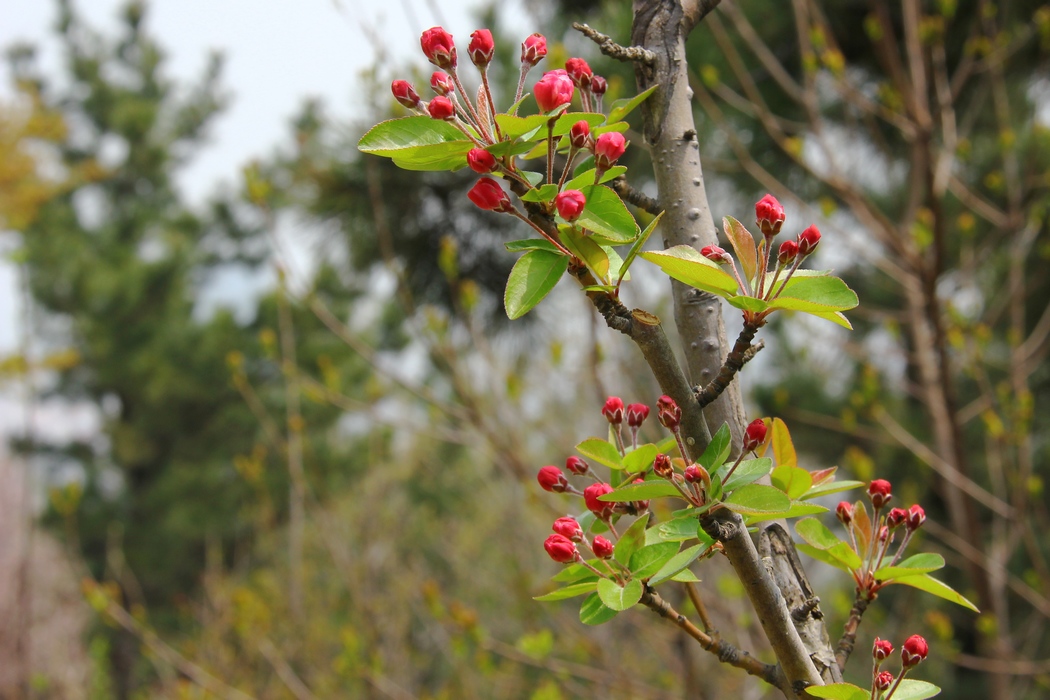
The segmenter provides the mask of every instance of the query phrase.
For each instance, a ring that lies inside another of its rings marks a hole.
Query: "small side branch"
[[[737,339],[732,350],[727,356],[717,376],[706,386],[701,389],[699,385],[695,390],[696,399],[702,409],[718,398],[729,385],[737,373],[764,345],[760,343],[753,346],[752,343],[759,326],[751,323],[746,323]]]
[[[849,657],[854,649],[858,629],[863,615],[870,604],[871,600],[866,593],[858,590],[856,598],[852,607],[842,635],[837,644],[835,652],[836,661],[840,669],[844,669]]]
[[[670,621],[699,643],[702,648],[716,656],[720,661],[741,669],[780,689],[785,690],[783,677],[779,674],[776,666],[762,662],[745,651],[740,650],[727,642],[709,635],[699,629],[683,615],[677,611],[654,590],[646,586],[640,602],[661,617]]]
[[[655,216],[659,214],[662,210],[659,202],[655,199],[641,192],[628,184],[625,176],[619,176],[608,183],[621,199]]]
[[[619,61],[641,63],[647,66],[651,66],[657,61],[654,53],[644,48],[635,46],[625,47],[617,43],[610,37],[582,23],[573,23],[572,27],[597,44],[602,53]]]

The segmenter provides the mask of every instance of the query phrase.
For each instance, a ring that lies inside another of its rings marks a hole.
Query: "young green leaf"
[[[797,543],[796,547],[798,551],[809,556],[814,559],[851,574],[853,569],[838,557],[832,555],[830,550],[825,550],[817,548],[805,543]]]
[[[676,542],[660,542],[655,544],[644,546],[632,554],[628,567],[632,573],[632,577],[641,580],[647,579],[655,574],[673,557],[679,552],[680,544]]]
[[[617,561],[626,566],[628,564],[633,553],[643,546],[646,538],[646,526],[648,522],[648,518],[642,517],[636,520],[620,537],[614,548],[614,557]]]
[[[595,181],[596,168],[592,168],[573,178],[564,184],[562,190],[582,190],[586,187],[607,182],[625,173],[628,169],[624,166],[614,166],[603,173],[598,182]]]
[[[618,614],[618,611],[611,609],[605,605],[597,592],[590,595],[583,603],[580,610],[580,619],[582,623],[593,626],[602,624],[610,620]]]
[[[602,579],[598,581],[597,592],[603,604],[613,611],[618,612],[629,609],[639,602],[643,593],[643,585],[640,580],[634,579],[621,586],[616,582],[610,579]]]
[[[892,696],[893,700],[925,700],[940,694],[941,688],[931,683],[925,681],[912,679],[904,679]]]
[[[970,601],[946,584],[925,574],[917,575],[894,579],[892,583],[907,585],[918,589],[970,609],[979,613],[979,609]]]
[[[788,429],[784,421],[779,418],[773,418],[772,422],[771,439],[771,443],[776,461],[778,467],[782,466],[797,467],[797,455]]]
[[[586,206],[576,222],[576,226],[592,231],[594,236],[603,243],[614,245],[626,244],[634,241],[639,232],[637,224],[623,202],[613,190],[603,185],[595,185],[581,189],[586,198]]]
[[[715,263],[708,260],[693,248],[687,245],[680,245],[660,251],[649,251],[640,253],[640,256],[659,267],[669,276],[689,286],[713,293],[723,298],[736,295],[737,291],[737,282],[732,276],[724,271]]]
[[[643,444],[626,454],[622,460],[624,469],[628,472],[639,472],[647,468],[653,463],[657,453],[657,447],[653,444]]]
[[[679,542],[697,538],[698,522],[697,517],[687,516],[686,517],[676,518],[666,521],[658,525],[656,529],[660,538],[666,541]]]
[[[521,196],[522,201],[533,202],[547,202],[553,200],[559,192],[557,184],[546,184],[528,191],[525,195]]]
[[[781,491],[771,486],[755,484],[747,484],[733,491],[723,502],[726,507],[735,512],[745,515],[759,515],[769,513],[780,513],[786,511],[790,508],[790,499]]]
[[[659,223],[664,213],[661,211],[646,227],[632,245],[621,267],[617,285],[624,280],[631,265]]]
[[[593,460],[609,468],[618,470],[623,469],[620,453],[615,446],[608,442],[596,437],[591,437],[576,445],[576,451],[586,458]]]
[[[817,698],[823,698],[831,700],[868,700],[870,692],[850,683],[835,683],[822,686],[811,686],[806,688],[806,692],[810,695]]]
[[[627,98],[615,101],[611,106],[607,121],[610,123],[619,121],[635,109],[657,89],[658,85],[654,85],[643,92],[631,98]]]
[[[941,555],[934,553],[918,553],[899,562],[895,566],[886,565],[877,570],[875,576],[881,580],[888,580],[937,571],[945,566],[945,561]]]
[[[809,472],[797,467],[782,465],[771,471],[771,484],[785,492],[791,500],[795,500],[808,491],[812,484],[812,478]]]
[[[580,583],[575,583],[555,590],[549,593],[532,598],[540,602],[552,602],[590,593],[596,590],[597,584],[597,579]]]
[[[729,215],[723,218],[723,229],[734,250],[742,268],[745,280],[750,281],[754,280],[757,270],[757,255],[754,237],[739,221]]]
[[[852,480],[845,480],[841,481],[834,481],[825,483],[811,487],[806,493],[799,497],[801,500],[808,500],[820,496],[832,494],[860,487],[865,486],[864,482]]]
[[[678,553],[667,561],[649,580],[649,585],[654,586],[664,581],[675,577],[710,548],[710,543],[701,543],[688,548]]]
[[[391,157],[396,154],[406,158],[425,151],[429,147],[446,145],[454,142],[456,150],[466,147],[464,154],[474,146],[457,128],[444,121],[432,119],[428,116],[412,116],[380,122],[373,127],[359,140],[358,149],[363,152],[381,156]]]
[[[827,313],[852,309],[858,305],[858,297],[840,278],[828,276],[794,278],[788,282],[780,296],[770,304],[774,308],[811,312]]]
[[[610,265],[610,261],[607,253],[592,237],[584,235],[580,230],[572,226],[559,226],[562,244],[577,257],[581,259],[593,272],[598,280],[604,283],[609,283],[608,277]]]
[[[745,521],[748,526],[773,519],[787,519],[828,512],[829,508],[815,504],[802,503],[797,501],[792,501],[791,506],[788,510],[781,513],[771,513],[767,514],[746,516]]]
[[[542,250],[533,250],[524,254],[515,264],[509,276],[504,298],[506,313],[511,320],[519,318],[536,306],[555,286],[567,268],[569,260],[566,256]]]
[[[768,458],[753,459],[741,461],[729,479],[723,486],[723,490],[727,492],[756,481],[769,473],[772,467],[772,461]],[[724,469],[728,471],[729,465],[723,465]]]
[[[544,238],[533,238],[506,242],[505,247],[508,252],[523,252],[533,250],[542,250],[557,254],[560,254],[558,250],[553,243]]]
[[[697,462],[710,473],[715,473],[725,462],[731,453],[732,443],[732,437],[727,423],[723,423],[712,437],[711,441]]]
[[[638,484],[628,484],[600,496],[599,500],[607,502],[624,502],[676,496],[680,496],[679,491],[668,481],[661,479],[655,479]]]

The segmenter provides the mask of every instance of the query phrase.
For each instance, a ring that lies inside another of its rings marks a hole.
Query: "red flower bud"
[[[606,170],[613,166],[618,159],[622,156],[625,151],[627,143],[624,136],[618,132],[608,132],[600,135],[596,140],[595,145],[595,159],[596,167],[601,170]]]
[[[794,262],[799,250],[798,245],[794,240],[787,240],[780,245],[778,253],[778,260],[781,265],[787,266]]]
[[[497,170],[497,163],[496,159],[490,152],[480,148],[472,148],[467,155],[468,166],[474,171],[480,174],[486,174]]]
[[[602,409],[602,413],[612,425],[618,425],[622,423],[624,415],[624,403],[619,397],[611,396],[607,399]]]
[[[811,225],[800,234],[798,238],[799,254],[803,256],[808,256],[813,252],[819,243],[821,236],[819,230],[815,225]]]
[[[883,525],[879,530],[878,535],[878,539],[880,543],[884,543],[890,539],[890,527]]]
[[[893,683],[895,679],[894,675],[888,671],[882,671],[875,678],[874,683],[876,690],[883,692],[889,689]]]
[[[598,75],[592,75],[590,88],[593,95],[600,98],[607,92],[607,83],[606,79]]]
[[[925,659],[928,654],[928,645],[925,639],[919,635],[913,635],[906,640],[902,646],[902,663],[905,668],[909,668],[916,665]]]
[[[612,492],[612,487],[606,483],[596,483],[587,487],[584,491],[584,498],[586,507],[600,519],[607,519],[612,511],[613,503],[599,500],[599,496]]]
[[[565,190],[556,196],[555,201],[555,206],[561,218],[569,222],[575,221],[582,213],[586,205],[586,199],[582,191],[576,190]]]
[[[843,524],[848,526],[851,522],[853,518],[853,505],[845,501],[841,501],[836,508],[836,514],[838,518]]]
[[[396,100],[402,105],[408,108],[415,108],[419,106],[420,101],[420,97],[412,85],[406,80],[394,80],[391,85],[391,90]]]
[[[570,129],[569,136],[572,147],[578,149],[583,149],[588,146],[590,139],[590,127],[587,121],[582,120],[575,123]]]
[[[682,416],[682,410],[670,396],[662,395],[657,401],[657,416],[660,423],[669,430],[673,431],[677,429],[680,424]]]
[[[756,216],[756,221],[764,236],[769,237],[774,237],[780,230],[785,219],[785,212],[783,207],[776,198],[769,194],[767,194],[757,202],[755,206]]]
[[[593,540],[592,550],[597,558],[606,559],[612,556],[614,549],[613,543],[600,535],[596,535]]]
[[[732,257],[721,247],[714,245],[709,245],[701,249],[701,255],[709,260],[718,264],[732,264]]]
[[[566,469],[576,475],[582,475],[587,473],[589,469],[589,465],[580,457],[574,455],[566,458]]]
[[[670,478],[673,473],[673,466],[670,457],[662,452],[656,455],[653,468],[656,475],[662,478]]]
[[[873,657],[877,662],[881,662],[890,656],[893,651],[893,646],[888,640],[884,640],[876,637],[873,647]]]
[[[906,523],[909,530],[913,531],[919,528],[925,522],[926,516],[923,508],[919,504],[914,504],[908,509]]]
[[[507,194],[496,180],[488,177],[480,178],[467,194],[468,198],[481,209],[488,210],[501,213],[511,211],[513,207]]]
[[[571,58],[566,61],[565,70],[576,86],[582,89],[589,89],[593,75],[593,71],[584,59],[580,58]]]
[[[455,108],[451,100],[443,96],[437,96],[428,103],[427,109],[432,118],[440,120],[451,121],[455,120]]]
[[[425,31],[421,37],[421,46],[424,53],[430,62],[445,70],[454,69],[457,64],[457,54],[452,35],[440,27],[434,27]]]
[[[583,536],[583,530],[575,518],[566,516],[557,519],[553,524],[552,528],[554,532],[570,540],[578,542],[582,540]]]
[[[546,491],[560,493],[565,491],[568,486],[568,482],[565,476],[557,466],[549,465],[541,468],[537,475],[537,479],[542,488]]]
[[[477,29],[471,35],[471,40],[468,47],[468,52],[472,62],[479,68],[484,69],[491,61],[494,55],[494,41],[490,30],[486,29]]]
[[[868,487],[868,494],[871,499],[874,508],[879,509],[891,499],[892,495],[892,487],[889,481],[879,479],[871,481]]]
[[[541,112],[547,113],[561,106],[571,102],[575,89],[573,82],[564,70],[547,71],[534,87],[534,95]]]
[[[650,412],[650,408],[646,404],[634,403],[627,406],[626,411],[626,417],[628,425],[633,428],[639,428],[647,418]]]
[[[756,419],[749,424],[746,429],[743,442],[743,448],[745,452],[751,451],[755,449],[765,441],[767,433],[767,428],[763,419]]]
[[[896,528],[903,524],[907,518],[908,512],[902,508],[892,508],[887,517],[887,523],[890,528]]]
[[[695,483],[703,481],[701,469],[698,465],[694,464],[687,467],[684,471],[684,477],[687,482],[691,483]]]
[[[535,33],[525,39],[522,44],[521,57],[521,62],[530,66],[534,66],[543,58],[547,55],[547,45],[545,37],[541,34]]]
[[[578,556],[576,546],[571,540],[564,536],[559,534],[551,534],[544,542],[544,547],[550,557],[555,561],[561,563],[570,563],[576,560]]]
[[[442,71],[435,71],[432,75],[430,81],[430,86],[435,93],[440,96],[445,96],[454,92],[455,87],[451,77],[446,73]]]

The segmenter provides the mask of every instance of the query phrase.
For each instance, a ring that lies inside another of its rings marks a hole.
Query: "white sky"
[[[426,64],[417,43],[422,30],[439,23],[451,32],[463,48],[476,26],[471,17],[484,0],[399,0],[390,3],[361,0],[154,0],[149,4],[147,27],[167,52],[166,75],[181,81],[194,80],[204,68],[209,50],[221,50],[226,56],[222,85],[232,93],[232,103],[211,129],[210,142],[178,181],[192,201],[200,202],[220,183],[233,184],[245,162],[264,156],[289,137],[288,121],[307,97],[322,97],[330,114],[343,118],[354,116],[354,91],[359,73],[373,62],[374,52],[366,31],[380,38],[395,62]],[[40,48],[39,58],[46,76],[61,75],[61,56],[50,29],[55,17],[55,4],[48,0],[0,0],[0,48],[5,49],[15,42],[29,42]],[[18,287],[15,269],[0,260],[0,357],[17,350],[19,335]],[[110,37],[117,28],[122,0],[76,0],[75,9],[89,25]],[[522,38],[534,30],[520,0],[500,1],[504,26],[521,28]],[[0,436],[21,424],[21,412],[6,387],[0,387]],[[0,233],[0,254],[12,248],[10,234]],[[10,96],[6,68],[0,81],[0,96]]]

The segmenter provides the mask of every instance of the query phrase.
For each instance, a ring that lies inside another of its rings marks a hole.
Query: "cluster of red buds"
[[[533,186],[519,169],[513,156],[495,156],[490,149],[505,139],[495,116],[497,112],[487,73],[495,48],[491,32],[484,28],[472,33],[467,53],[482,77],[476,100],[472,101],[459,76],[457,50],[452,35],[440,27],[434,27],[421,34],[421,47],[428,60],[440,69],[431,76],[430,85],[435,95],[429,102],[423,100],[407,80],[394,80],[391,87],[395,99],[406,108],[452,124],[476,146],[467,154],[467,164],[482,176],[468,193],[469,199],[482,210],[512,214],[533,226],[545,237],[551,237],[515,208],[500,182],[489,175],[497,175],[530,190]],[[554,183],[554,160],[556,140],[553,134],[554,122],[578,93],[583,112],[601,112],[607,81],[593,71],[583,58],[569,58],[564,68],[545,72],[532,88],[540,113],[551,115],[548,136],[547,183]],[[558,186],[560,190],[579,153],[588,153],[594,157],[597,183],[603,173],[615,165],[626,149],[627,142],[620,132],[605,132],[593,138],[588,121],[580,120],[572,126],[568,136],[568,153]],[[526,37],[521,46],[521,66],[517,90],[512,104],[517,105],[523,94],[527,75],[547,54],[547,40],[539,33]],[[564,190],[548,206],[550,213],[571,224],[581,216],[586,206],[586,196],[581,190]],[[557,241],[551,240],[565,255],[570,253]]]
[[[876,479],[869,483],[867,493],[873,507],[873,514],[869,522],[869,530],[858,535],[857,529],[863,527],[854,516],[856,506],[846,501],[840,502],[836,508],[836,515],[846,528],[854,549],[861,557],[863,563],[861,569],[852,572],[859,591],[865,592],[872,600],[883,585],[875,576],[875,572],[882,567],[898,531],[903,527],[904,533],[896,552],[889,562],[890,566],[896,565],[900,560],[915,531],[921,527],[926,519],[925,511],[920,505],[914,504],[907,509],[895,507],[887,511],[886,507],[892,498],[892,486],[888,480]],[[859,551],[858,542],[867,542],[866,551]]]
[[[889,671],[881,670],[882,663],[893,653],[893,645],[887,640],[876,638],[873,645],[872,655],[874,661],[872,675],[872,693],[871,697],[880,700],[890,700],[908,672],[927,657],[929,649],[926,641],[921,635],[911,635],[903,644],[901,648],[901,660],[902,664],[900,672],[895,675]]]
[[[773,241],[780,232],[786,217],[784,209],[778,200],[770,194],[766,194],[755,204],[756,222],[764,237],[760,245],[758,259],[759,268],[752,284],[746,283],[729,252],[714,244],[703,248],[700,253],[711,262],[730,267],[737,281],[741,294],[771,301],[777,297],[802,263],[818,246],[821,236],[819,229],[813,224],[801,232],[796,239],[784,241],[779,247],[775,261],[771,261]],[[772,268],[774,276],[766,285],[766,275]],[[787,272],[782,285],[777,285],[781,274]]]

